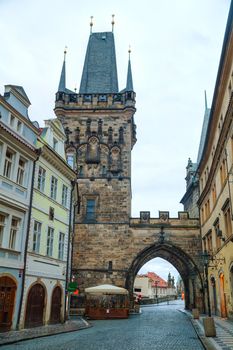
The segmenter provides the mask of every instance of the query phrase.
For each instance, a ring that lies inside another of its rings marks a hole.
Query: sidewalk
[[[203,318],[207,316],[205,315],[200,315],[200,319],[193,319],[192,314],[189,312],[185,310],[179,310],[186,313],[191,319],[191,321],[197,333],[205,348],[205,349],[210,350],[233,350],[233,321],[226,319],[221,318],[217,316],[213,316],[215,322],[216,332],[216,337],[205,337],[203,323]]]
[[[0,346],[5,344],[10,344],[24,340],[32,339],[40,337],[46,337],[44,336],[54,335],[62,333],[77,331],[83,329],[91,327],[89,323],[81,317],[71,320],[66,321],[64,324],[49,325],[38,327],[16,331],[12,331],[0,333]]]

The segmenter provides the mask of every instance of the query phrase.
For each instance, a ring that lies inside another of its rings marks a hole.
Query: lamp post
[[[206,250],[205,249],[202,256],[203,256],[204,267],[205,275],[205,281],[207,296],[208,315],[210,318],[211,316],[210,299],[209,294],[209,289],[208,272],[208,268],[210,256]]]
[[[207,295],[208,316],[209,317],[204,318],[203,321],[204,328],[205,332],[205,336],[210,337],[215,337],[216,335],[216,330],[214,320],[211,316],[210,300],[209,293],[208,272],[208,268],[209,264],[210,256],[206,250],[205,249],[202,255],[204,267],[205,277],[205,283]]]
[[[153,283],[155,283],[156,291],[156,301],[158,305],[158,280],[157,280]]]

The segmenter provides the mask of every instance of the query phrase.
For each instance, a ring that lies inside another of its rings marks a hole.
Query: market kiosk
[[[129,314],[129,297],[127,289],[106,284],[88,288],[85,289],[86,299],[86,303],[85,314],[88,318],[93,319],[105,319],[124,318],[128,318]]]

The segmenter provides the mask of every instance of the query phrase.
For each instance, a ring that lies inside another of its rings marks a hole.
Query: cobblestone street
[[[81,331],[40,338],[28,341],[24,341],[14,344],[2,347],[2,350],[18,349],[27,350],[54,350],[59,350],[63,349],[69,350],[73,349],[82,350],[114,350],[118,349],[123,350],[162,350],[166,349],[189,350],[201,350],[203,347],[197,336],[189,318],[183,313],[178,311],[183,307],[183,302],[179,301],[173,302],[168,305],[164,303],[158,305],[142,307],[142,313],[139,315],[134,315],[126,320],[115,320],[91,321],[93,327]]]

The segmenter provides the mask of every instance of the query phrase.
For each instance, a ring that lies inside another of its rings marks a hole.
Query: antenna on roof
[[[114,26],[115,22],[114,19],[115,15],[113,13],[112,16],[112,23],[111,21],[112,27],[112,32],[114,32]]]
[[[93,16],[91,16],[90,19],[91,19],[90,24],[90,34],[92,34],[93,20]]]

